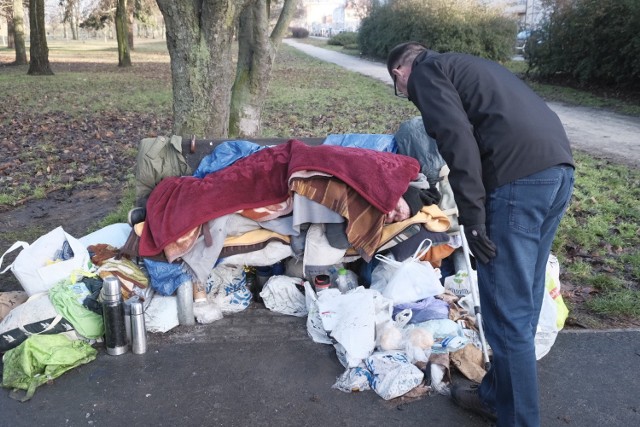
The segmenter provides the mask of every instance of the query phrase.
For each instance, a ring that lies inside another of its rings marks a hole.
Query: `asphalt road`
[[[147,426],[414,426],[422,425],[468,427],[491,425],[484,420],[455,406],[448,397],[440,395],[426,396],[416,400],[384,400],[371,390],[358,393],[346,393],[331,388],[343,370],[332,346],[314,343],[307,335],[305,319],[276,314],[264,308],[250,308],[208,325],[180,326],[164,334],[149,334],[148,351],[143,355],[108,356],[102,347],[97,359],[66,373],[51,383],[41,386],[30,401],[21,403],[8,397],[8,390],[0,390],[0,426],[24,427],[47,426],[105,426],[124,425]],[[640,360],[640,330],[629,331],[561,332],[550,352],[539,363],[542,427],[626,427],[640,424],[640,382],[637,377]]]

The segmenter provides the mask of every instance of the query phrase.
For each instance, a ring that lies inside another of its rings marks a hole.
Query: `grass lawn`
[[[0,111],[1,143],[23,147],[11,160],[0,159],[0,208],[7,209],[32,198],[43,197],[54,188],[99,184],[105,173],[93,173],[71,157],[78,141],[95,145],[95,150],[103,150],[131,181],[131,166],[135,160],[137,142],[142,138],[171,133],[172,96],[169,58],[164,41],[138,40],[132,54],[133,68],[118,70],[115,42],[69,42],[53,41],[49,44],[51,65],[55,76],[35,77],[25,75],[27,68],[6,66],[15,56],[11,50],[0,48],[0,85],[3,101]],[[575,312],[586,310],[579,322],[596,328],[599,314],[640,320],[640,172],[577,153],[578,168],[575,197],[553,248],[560,260],[565,299]],[[283,44],[279,51],[263,113],[263,136],[288,138],[350,133],[394,133],[400,123],[419,114],[411,103],[393,96],[391,86],[309,57]],[[132,190],[128,189],[120,209],[109,218],[109,222],[123,221],[132,201]],[[81,171],[80,177],[69,181],[68,175]],[[580,93],[580,103],[589,98]]]

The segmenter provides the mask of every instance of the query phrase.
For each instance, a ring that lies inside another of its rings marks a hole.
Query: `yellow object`
[[[559,331],[562,329],[567,318],[569,313],[569,311],[564,301],[560,292],[560,287],[559,280],[554,277],[553,271],[549,271],[549,269],[547,269],[545,284],[546,291],[550,294],[556,305],[557,311],[557,318],[556,323]]]

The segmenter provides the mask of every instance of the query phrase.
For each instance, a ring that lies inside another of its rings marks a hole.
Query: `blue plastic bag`
[[[266,147],[248,141],[240,140],[224,141],[214,148],[213,152],[208,155],[201,160],[197,169],[192,175],[201,179],[208,174],[222,169],[235,163],[236,161],[248,156]]]
[[[328,145],[350,147],[365,148],[383,152],[387,152],[396,153],[397,147],[394,135],[380,134],[336,134],[334,135],[328,135],[323,142],[324,145]]]
[[[182,268],[179,264],[175,264],[143,258],[144,263],[150,278],[151,287],[160,294],[166,296],[172,295],[181,284],[193,278],[190,275],[184,272]]]

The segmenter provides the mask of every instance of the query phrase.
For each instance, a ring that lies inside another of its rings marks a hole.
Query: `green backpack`
[[[36,388],[45,383],[58,377],[67,371],[78,366],[89,362],[95,359],[98,351],[85,342],[78,340],[71,340],[61,333],[51,335],[32,335],[17,347],[6,352],[3,358],[4,365],[3,370],[2,387],[14,389],[10,397],[23,402],[28,400],[34,395]],[[15,396],[17,390],[26,390],[25,396],[21,398]]]

